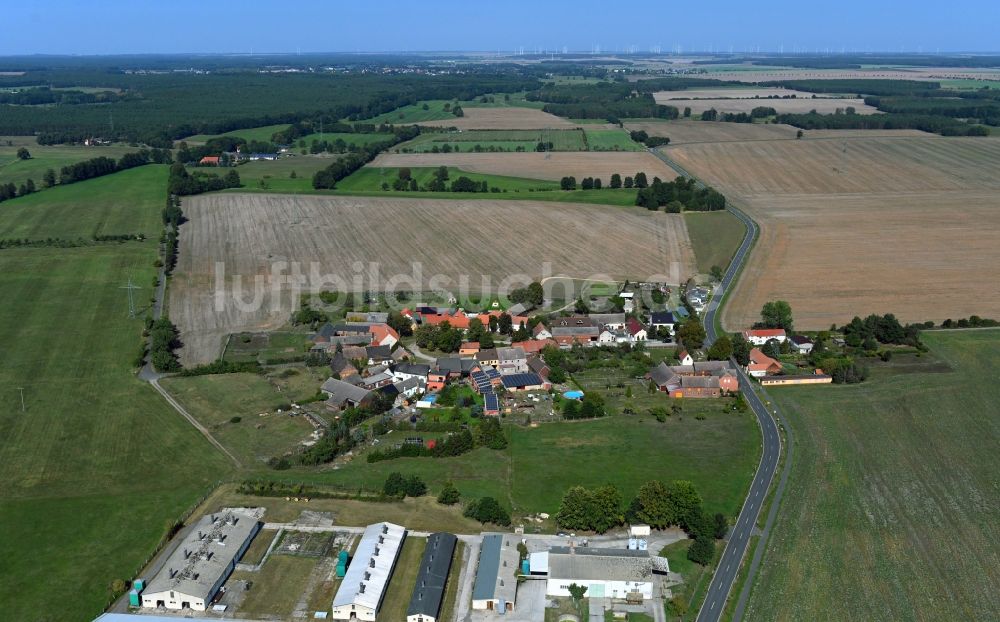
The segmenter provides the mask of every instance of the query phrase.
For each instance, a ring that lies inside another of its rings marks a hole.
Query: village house
[[[601,330],[588,316],[571,316],[553,320],[549,331],[553,339],[562,347],[569,347],[575,343],[588,344],[597,342],[600,336]]]
[[[523,349],[514,347],[497,348],[497,362],[496,367],[501,374],[505,374],[523,373],[528,371],[526,354]]]
[[[769,340],[775,340],[782,344],[787,339],[785,329],[751,329],[742,331],[743,336],[745,340],[754,345],[759,346],[765,345]]]
[[[681,350],[678,354],[679,364],[683,366],[689,366],[693,365],[694,361],[693,357],[689,354],[687,350]]]
[[[512,347],[518,347],[524,350],[527,355],[536,354],[542,351],[545,347],[552,346],[558,347],[558,345],[551,337],[546,339],[538,340],[536,339],[511,343]]]
[[[814,347],[814,342],[808,338],[803,336],[790,336],[788,338],[791,348],[799,354],[807,355],[811,353]]]
[[[550,369],[541,356],[531,356],[527,362],[527,366],[530,371],[539,375],[542,379],[547,380],[550,372]]]
[[[382,345],[378,346],[369,346],[365,348],[368,364],[373,365],[379,363],[387,363],[392,361],[391,347],[386,345]]]
[[[379,346],[383,346],[387,345],[391,348],[395,346],[399,341],[400,336],[396,330],[385,324],[373,324],[368,328],[371,335],[371,345]]]
[[[395,366],[392,372],[392,376],[397,380],[405,380],[409,378],[417,378],[425,383],[430,370],[430,366],[426,364],[408,363],[402,363]]]
[[[674,331],[676,322],[673,315],[670,311],[660,311],[651,313],[650,328],[657,329],[665,327],[673,333]]]
[[[553,336],[549,330],[543,323],[539,322],[532,330],[532,335],[534,339],[539,340],[547,340],[552,338]]]
[[[493,367],[498,366],[500,361],[497,348],[492,348],[490,349],[481,350],[473,357],[477,364],[481,366],[485,365]]]
[[[199,166],[220,166],[220,156],[203,156],[199,161]]]
[[[636,318],[630,317],[626,322],[626,330],[632,342],[647,341],[647,330]]]
[[[611,313],[609,314],[588,314],[591,321],[606,330],[614,332],[624,330],[626,326],[626,317],[625,313]]]
[[[440,371],[432,371],[428,373],[426,384],[428,392],[436,392],[442,390],[446,385],[449,378],[448,374]]]
[[[752,348],[749,355],[750,360],[746,368],[748,375],[759,378],[760,377],[779,374],[783,370],[781,363],[765,354],[758,348]]]
[[[373,401],[374,395],[371,390],[340,380],[331,377],[321,385],[321,390],[327,397],[326,403],[327,407],[335,410],[368,405]]]
[[[479,342],[466,342],[462,343],[459,349],[459,356],[466,357],[470,357],[474,356],[479,352],[480,348]]]

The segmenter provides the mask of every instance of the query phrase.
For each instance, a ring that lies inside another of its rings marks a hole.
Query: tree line
[[[650,210],[655,210],[663,207],[667,213],[680,213],[684,211],[718,211],[726,208],[726,200],[724,195],[710,187],[700,187],[695,180],[679,177],[670,182],[663,182],[658,178],[654,178],[653,183],[647,187],[641,188],[636,197],[636,205],[645,207]]]
[[[384,141],[369,144],[355,153],[348,154],[338,159],[326,168],[316,172],[313,177],[312,184],[315,189],[334,189],[337,183],[353,173],[375,158],[379,153],[399,143],[416,137],[420,131],[418,125],[396,128],[392,137]]]

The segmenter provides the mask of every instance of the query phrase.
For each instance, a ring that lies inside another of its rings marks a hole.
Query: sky
[[[645,0],[616,2],[584,0],[494,0],[408,1],[232,0],[225,2],[182,0],[10,0],[4,2],[0,55],[52,54],[213,53],[432,51],[563,51],[624,51],[631,46],[642,52],[658,46],[664,51],[898,52],[1000,52],[1000,0],[955,0],[945,3],[922,0],[835,0],[831,2],[726,0]]]

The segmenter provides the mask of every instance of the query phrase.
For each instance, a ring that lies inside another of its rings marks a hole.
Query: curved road
[[[748,404],[755,414],[762,433],[762,455],[745,502],[729,535],[727,543],[695,622],[717,622],[721,618],[756,526],[756,522],[779,463],[782,447],[781,437],[774,416],[780,416],[774,406],[761,400],[755,390],[755,384],[747,376],[741,367],[737,365],[741,390]],[[747,232],[705,311],[704,322],[707,336],[706,345],[710,345],[716,338],[716,315],[749,254],[759,230],[757,223],[736,207],[728,204],[727,209],[747,226]],[[732,619],[740,621],[752,580],[760,561],[767,535],[770,531],[784,487],[790,462],[786,460],[786,466],[765,524],[760,544],[757,548],[747,576],[747,580]],[[651,152],[681,175],[697,180],[684,169],[654,148]]]

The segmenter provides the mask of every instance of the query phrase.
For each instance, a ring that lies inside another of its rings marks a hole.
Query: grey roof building
[[[515,602],[517,581],[516,576],[519,559],[519,554],[512,536],[501,534],[488,534],[483,537],[473,589],[472,602],[473,609],[486,610],[513,611]]]
[[[146,608],[187,609],[204,611],[230,574],[260,528],[260,519],[263,514],[263,508],[227,508],[222,511],[202,516],[169,557],[155,577],[148,583],[142,594],[142,606]]]
[[[440,532],[429,535],[424,551],[415,585],[407,611],[407,622],[436,622],[443,602],[446,584],[457,542],[456,535]]]
[[[549,578],[556,579],[599,580],[610,581],[648,581],[652,579],[653,563],[648,551],[640,550],[575,547],[575,548],[559,546],[550,548],[548,560]]]
[[[371,391],[362,386],[357,386],[353,384],[333,378],[330,378],[321,385],[321,391],[328,396],[327,405],[336,408],[343,408],[346,406],[357,406],[370,399]]]

